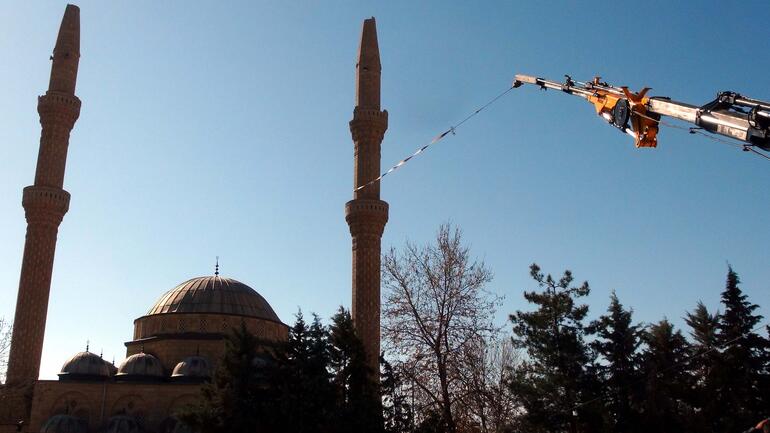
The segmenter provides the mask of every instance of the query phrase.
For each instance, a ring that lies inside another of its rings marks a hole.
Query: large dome
[[[252,288],[234,279],[217,276],[205,276],[191,279],[179,285],[166,293],[150,308],[147,315],[153,315],[173,313],[208,313],[229,314],[264,319],[280,323],[280,320],[267,301]]]

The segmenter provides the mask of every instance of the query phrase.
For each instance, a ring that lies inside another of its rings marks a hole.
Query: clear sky
[[[763,24],[770,21],[770,5],[765,1],[645,2],[510,2],[346,2],[164,1],[107,2],[83,0],[81,5],[81,57],[77,93],[84,105],[72,137],[64,186],[72,195],[71,208],[60,227],[41,372],[42,378],[53,378],[64,361],[91,341],[91,350],[122,361],[134,319],[144,314],[161,294],[188,278],[213,273],[215,255],[221,257],[222,274],[245,282],[265,296],[286,323],[299,308],[329,317],[338,305],[350,305],[350,241],[343,204],[352,197],[352,144],[347,124],[353,114],[355,58],[362,19],[376,16],[383,67],[382,105],[390,112],[390,125],[383,144],[382,165],[388,167],[504,89],[518,72],[561,80],[564,73],[585,81],[599,74],[612,84],[654,88],[653,93],[696,104],[708,103],[719,90],[732,90],[769,101],[770,40]],[[523,305],[522,290],[533,288],[527,269],[533,261],[555,275],[568,268],[593,287],[589,302],[594,316],[605,310],[611,289],[646,323],[666,316],[680,326],[683,314],[700,300],[717,308],[729,261],[742,278],[744,291],[770,316],[770,161],[678,130],[661,129],[658,149],[634,149],[631,139],[605,124],[584,101],[554,92],[542,93],[530,87],[516,90],[382,183],[382,196],[391,206],[383,247],[430,241],[440,223],[450,221],[463,229],[471,250],[495,272],[491,289],[506,297],[499,319]],[[35,98],[46,90],[52,50],[65,2],[14,2],[0,1],[0,294],[0,317],[13,318],[25,229],[20,191],[33,181],[40,131]]]

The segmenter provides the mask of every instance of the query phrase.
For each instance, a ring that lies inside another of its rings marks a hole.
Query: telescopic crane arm
[[[566,81],[561,83],[523,74],[517,74],[512,87],[519,87],[525,84],[537,85],[543,90],[552,89],[583,98],[593,104],[597,113],[611,124],[634,138],[636,147],[657,147],[658,125],[662,116],[672,117],[692,124],[707,131],[741,141],[746,146],[755,146],[770,152],[770,103],[746,97],[734,92],[720,92],[715,100],[701,106],[697,106],[672,100],[666,97],[648,97],[647,92],[651,89],[645,88],[637,93],[631,91],[626,87],[616,87],[600,81],[600,77],[596,77],[590,82],[576,82],[566,75]]]

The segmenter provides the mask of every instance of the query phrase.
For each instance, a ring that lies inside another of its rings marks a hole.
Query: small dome
[[[216,276],[209,276],[190,279],[167,292],[151,308],[146,315],[152,315],[172,313],[203,313],[230,314],[263,319],[281,323],[279,318],[265,299],[253,289],[245,284],[233,279]]]
[[[122,362],[115,376],[117,380],[149,380],[160,379],[164,377],[164,372],[161,362],[153,355],[142,352],[130,356]]]
[[[86,420],[69,415],[61,414],[59,415],[55,415],[47,420],[39,432],[43,433],[88,433],[88,426]]]
[[[87,351],[78,353],[63,364],[61,371],[58,375],[61,380],[105,380],[112,376],[108,363],[99,356]]]
[[[211,377],[211,370],[209,362],[205,357],[199,356],[192,356],[185,359],[176,365],[171,376],[173,379],[180,380],[203,380]]]
[[[110,418],[107,428],[102,432],[107,433],[141,433],[144,431],[141,426],[141,425],[135,418],[124,415],[117,415]]]

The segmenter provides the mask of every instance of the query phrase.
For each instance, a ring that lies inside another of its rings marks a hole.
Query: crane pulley
[[[770,103],[746,97],[734,92],[720,92],[716,99],[702,106],[698,106],[672,100],[666,97],[650,97],[646,95],[651,88],[645,88],[638,92],[630,91],[626,86],[616,87],[600,81],[601,77],[595,77],[591,82],[577,82],[567,75],[565,82],[561,83],[523,74],[517,74],[512,87],[519,87],[525,84],[537,85],[543,90],[552,89],[583,98],[592,103],[598,115],[623,132],[633,137],[637,147],[657,147],[658,128],[662,116],[672,117],[692,124],[706,131],[739,140],[747,147],[754,146],[770,152]]]

